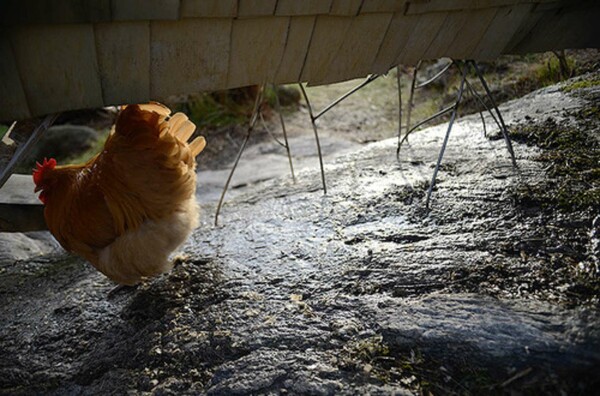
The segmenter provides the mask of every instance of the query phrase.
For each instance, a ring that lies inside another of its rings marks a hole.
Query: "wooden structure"
[[[169,96],[237,87],[267,82],[324,84],[385,72],[398,64],[413,64],[419,60],[446,56],[463,59],[490,59],[502,54],[600,46],[600,4],[595,0],[175,0],[43,0],[37,1],[3,0],[0,4],[0,120],[13,121],[68,110],[165,99]]]

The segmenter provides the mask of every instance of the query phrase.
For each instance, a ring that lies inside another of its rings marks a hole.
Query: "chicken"
[[[171,116],[168,108],[158,103],[126,106],[120,113],[101,153],[82,165],[57,166],[55,159],[45,160],[34,171],[35,192],[40,191],[39,198],[45,206],[44,215],[49,230],[64,248],[83,257],[106,276],[123,285],[135,285],[144,279],[169,271],[173,265],[167,256],[183,243],[198,223],[199,211],[195,198],[196,183],[195,158],[207,144],[202,136],[187,144],[196,126],[181,112]]]

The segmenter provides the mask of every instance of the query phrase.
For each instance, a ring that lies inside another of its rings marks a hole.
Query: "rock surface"
[[[115,286],[82,260],[57,253],[16,264],[3,260],[0,275],[0,315],[0,390],[15,394],[119,394],[136,391],[158,394],[408,394],[431,391],[437,394],[524,391],[589,393],[599,385],[595,373],[600,361],[600,325],[597,292],[579,293],[576,272],[578,261],[592,261],[592,211],[549,214],[536,207],[524,208],[515,202],[514,188],[546,179],[538,148],[517,144],[518,175],[512,168],[502,141],[483,138],[478,114],[462,118],[454,127],[429,212],[424,210],[424,197],[446,126],[441,124],[414,135],[395,160],[395,139],[374,143],[326,161],[329,195],[323,196],[315,157],[307,154],[295,185],[287,176],[271,178],[287,170],[284,154],[266,143],[244,157],[240,173],[257,174],[276,160],[284,164],[267,179],[247,185],[240,180],[223,209],[218,228],[211,225],[220,173],[203,172],[198,196],[204,210],[203,223],[184,247],[174,271],[132,290],[107,294]],[[597,104],[597,100],[566,93],[558,86],[535,93],[501,107],[508,123],[551,118],[570,123],[568,113]],[[269,152],[273,155],[266,164],[260,153]],[[590,90],[597,99],[597,87]]]
[[[51,127],[45,132],[37,143],[33,147],[31,151],[22,162],[32,168],[35,166],[36,161],[40,161],[44,158],[54,158],[61,163],[68,158],[72,158],[90,149],[98,139],[98,132],[92,128],[82,125],[56,125]]]

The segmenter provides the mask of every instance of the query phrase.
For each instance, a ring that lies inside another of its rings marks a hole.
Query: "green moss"
[[[516,202],[526,206],[538,206],[544,209],[558,208],[566,211],[570,211],[591,208],[600,208],[600,144],[598,140],[587,132],[591,129],[584,125],[557,124],[554,120],[550,119],[542,123],[522,126],[512,129],[511,134],[514,140],[530,145],[539,147],[545,150],[535,159],[548,164],[544,167],[551,179],[542,185],[530,188],[521,189],[515,193]],[[574,116],[580,123],[589,123],[592,119],[597,118],[599,113],[598,108],[592,106],[582,110]]]
[[[215,92],[190,95],[186,101],[180,104],[174,105],[174,112],[180,111],[185,113],[195,123],[198,128],[218,128],[243,124],[248,122],[253,110],[256,97],[258,90],[258,86],[247,87]],[[271,87],[267,87],[263,95],[263,103],[273,107],[275,106],[275,93]]]
[[[579,116],[585,119],[592,120],[596,120],[600,119],[600,107],[596,106],[592,106],[582,110],[579,114]]]
[[[590,88],[595,87],[600,85],[600,79],[593,79],[591,80],[583,80],[575,82],[574,82],[563,87],[562,90],[565,92],[571,92],[576,90]]]
[[[210,94],[199,94],[190,97],[188,101],[178,107],[175,111],[183,111],[196,125],[199,128],[228,126],[243,123],[247,117],[248,110],[247,106],[242,106],[226,95],[220,97]]]
[[[558,57],[553,57],[548,60],[546,64],[541,65],[536,69],[535,74],[538,81],[544,86],[550,85],[561,81],[568,78],[568,75],[564,75],[566,71],[561,70],[560,62]],[[565,59],[568,71],[571,71],[575,69],[575,63],[574,59],[570,57],[566,57]]]
[[[9,127],[6,125],[0,124],[0,141],[4,136],[7,131],[8,131]]]

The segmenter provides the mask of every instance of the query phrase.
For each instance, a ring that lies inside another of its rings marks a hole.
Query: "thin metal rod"
[[[402,145],[407,139],[409,135],[415,131],[421,126],[430,121],[447,113],[451,111],[455,108],[455,104],[443,109],[427,118],[421,121],[414,126],[407,132],[399,143],[398,147],[397,148],[397,157],[399,154],[399,152]]]
[[[296,179],[294,171],[291,153],[287,135],[286,127],[281,109],[280,100],[276,85],[274,83],[272,86],[275,93],[275,100],[276,112],[278,113],[282,129],[285,145],[286,150],[293,182],[296,183]]]
[[[43,121],[39,124],[29,136],[25,142],[20,143],[6,166],[0,172],[0,188],[4,185],[13,172],[13,170],[23,157],[28,153],[43,134],[54,122],[57,118],[59,113],[46,116]],[[15,124],[13,123],[9,132],[14,128]]]
[[[485,119],[483,115],[483,110],[480,110],[479,113],[482,123],[483,129],[483,134],[486,139],[487,137],[487,129]]]
[[[324,194],[327,194],[326,182],[323,161],[321,148],[316,123],[316,118],[313,114],[312,107],[304,87],[301,82],[299,84],[300,88],[306,102],[314,133],[317,147],[320,166],[322,183],[324,192]],[[339,103],[343,98],[339,99],[341,100],[337,100],[335,104]],[[330,105],[328,108],[334,107]]]
[[[448,126],[447,130],[441,149],[439,153],[437,162],[427,194],[426,203],[426,208],[429,209],[429,204],[431,196],[435,183],[437,176],[449,138],[453,125],[457,115],[459,105],[462,99],[463,91],[464,93],[465,82],[467,75],[467,66],[465,65],[464,69],[460,67],[460,63],[456,62],[456,66],[461,70],[462,76],[461,83],[457,95],[457,97]]]
[[[512,143],[508,134],[508,130],[506,126],[500,111],[497,105],[492,96],[491,91],[488,86],[487,83],[475,61],[471,60],[467,62],[471,64],[484,88],[492,106],[494,109],[502,126],[501,130],[508,150],[511,157],[511,160],[514,168],[518,168],[512,145]]]
[[[378,78],[381,75],[375,74],[371,74],[361,83],[338,98],[331,103],[324,109],[317,114],[314,118],[316,120],[326,113],[342,101],[354,93],[370,83]]]
[[[230,183],[237,166],[242,155],[253,131],[257,121],[259,117],[258,114],[261,109],[262,99],[264,88],[264,86],[261,86],[256,98],[250,122],[247,129],[247,133],[241,146],[236,157],[234,164],[229,174],[226,182],[223,189],[218,203],[215,215],[215,220],[214,225],[218,227],[218,219],[223,202]]]
[[[493,112],[485,102],[481,96],[474,88],[468,80],[466,81],[467,87],[473,96],[474,96],[490,115],[500,130],[502,130],[502,126],[501,125],[496,117]]]
[[[320,142],[316,122],[319,118],[348,97],[381,76],[377,74],[370,74],[365,80],[355,87],[339,97],[328,105],[328,106],[315,115],[313,111],[312,107],[304,86],[300,82],[299,86],[306,102],[315,136],[319,159],[324,194],[327,194],[327,189],[322,154]]]
[[[261,123],[263,127],[267,132],[273,139],[276,143],[283,147],[285,147],[285,143],[284,143],[277,138],[277,136],[275,136],[273,132],[266,122],[262,114],[262,112],[259,116]]]
[[[483,129],[483,134],[486,139],[487,137],[487,128],[485,120],[483,113],[483,109],[479,108],[479,112],[478,112],[482,123]],[[467,79],[466,84],[467,82],[467,87],[470,93],[472,98],[477,99],[479,99],[478,95],[472,86]]]
[[[408,131],[411,129],[411,120],[412,108],[414,104],[414,100],[415,86],[417,78],[418,71],[423,61],[419,61],[415,67],[413,73],[409,98],[407,108],[407,121],[405,130]]]
[[[401,80],[401,68],[399,64],[397,67],[397,78],[398,100],[398,108],[399,112],[398,127],[398,142],[397,144],[398,148],[400,147],[401,143],[400,144],[401,139],[402,129],[402,103]],[[397,150],[397,154],[398,156],[398,152]]]
[[[439,72],[428,80],[416,86],[416,89],[420,89],[430,84],[442,76],[453,64],[452,60]]]

